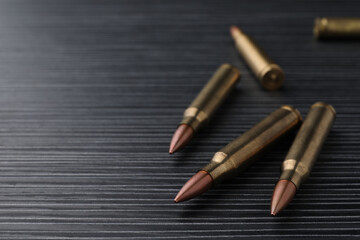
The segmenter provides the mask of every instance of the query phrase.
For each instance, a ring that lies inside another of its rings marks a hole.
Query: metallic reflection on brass
[[[302,119],[298,110],[290,106],[286,105],[286,106],[281,107],[239,137],[234,140],[216,153],[210,163],[203,168],[202,169],[210,174],[215,184],[225,179],[230,178],[235,176],[258,158],[266,150],[282,137],[299,126]]]
[[[222,152],[216,152],[213,157],[212,160],[212,161],[217,162],[222,162],[227,156],[228,155]]]
[[[183,119],[180,124],[186,124],[192,127],[195,132],[205,125],[219,107],[227,97],[239,79],[240,73],[238,69],[228,64],[224,64],[219,67],[215,73],[209,81],[204,87],[188,108],[185,110]]]
[[[330,104],[319,102],[311,106],[308,114],[297,135],[282,165],[282,173],[279,180],[288,180],[294,183],[297,188],[307,179],[316,160],[319,154],[325,140],[330,130],[336,115],[335,110]]]
[[[360,39],[360,18],[316,18],[314,23],[314,27],[313,32],[315,37],[319,39]]]
[[[203,111],[202,111],[197,108],[193,107],[190,107],[186,109],[184,113],[184,117],[189,118],[193,117],[194,119],[195,117],[198,122],[204,122],[208,119],[208,115]]]
[[[239,71],[234,67],[228,64],[224,64],[219,67],[215,73],[188,108],[185,111],[181,122],[174,134],[170,144],[169,153],[171,154],[182,148],[190,141],[194,134],[206,124],[230,93],[239,79],[240,75]],[[188,134],[188,128],[192,128],[192,133]]]
[[[251,37],[242,32],[238,27],[234,26],[231,29],[231,34],[235,42],[236,47],[239,52],[248,64],[251,69],[264,88],[271,91],[279,89],[283,85],[284,79],[284,73],[282,69],[270,59],[270,58],[255,42]]]

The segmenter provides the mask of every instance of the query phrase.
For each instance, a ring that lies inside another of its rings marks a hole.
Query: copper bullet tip
[[[183,147],[190,141],[194,134],[194,130],[189,126],[186,124],[181,124],[176,130],[173,136],[170,144],[169,153],[172,154],[177,151]]]
[[[294,196],[296,192],[296,188],[295,184],[288,180],[279,180],[274,189],[273,196],[272,194],[271,209],[271,215],[274,216],[278,214],[281,211],[290,203]]]
[[[193,177],[189,179],[181,189],[175,198],[174,201],[176,203],[188,200],[202,194],[210,188],[211,188],[213,184],[213,180],[211,176],[206,171],[200,170],[202,171],[197,172]]]
[[[233,37],[237,34],[242,32],[239,27],[233,25],[233,26],[230,27],[230,32]]]

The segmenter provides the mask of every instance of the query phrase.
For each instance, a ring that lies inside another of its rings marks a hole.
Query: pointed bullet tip
[[[186,182],[177,195],[174,200],[176,203],[188,200],[197,196],[203,193],[213,186],[213,180],[211,176],[205,171],[202,170],[198,172],[191,178]]]
[[[274,216],[280,212],[290,203],[294,196],[296,192],[296,187],[294,183],[288,180],[280,180],[276,185],[274,189],[274,190],[271,203],[271,215]]]
[[[179,200],[179,192],[174,199],[174,203],[178,203],[182,201]]]
[[[173,154],[174,153],[186,145],[191,139],[193,137],[194,131],[191,127],[186,124],[181,124],[176,130],[172,138],[169,149],[169,154]]]
[[[233,36],[238,33],[242,31],[239,29],[240,28],[234,25],[230,27],[230,32],[232,36]]]
[[[178,203],[188,200],[184,198],[180,195],[180,191],[175,198],[174,201],[174,203]]]
[[[184,200],[181,195],[180,192],[176,195],[176,196],[174,200],[174,203],[179,203],[186,200],[187,199]]]

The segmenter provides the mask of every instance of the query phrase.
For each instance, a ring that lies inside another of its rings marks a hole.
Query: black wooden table
[[[261,1],[257,0],[235,1],[139,1],[7,0],[0,3],[0,239],[266,239],[336,239],[360,238],[360,95],[360,41],[317,42],[312,35],[313,19],[318,16],[360,16],[360,1]],[[215,152],[281,105],[292,104],[306,116],[309,106],[316,101],[324,101],[333,105],[338,113],[336,121],[310,177],[287,209],[278,217],[270,217],[270,198],[280,171],[280,165],[291,143],[284,142],[233,181],[224,182],[197,199],[180,204],[173,204],[173,198],[184,183],[200,167],[207,163]],[[205,130],[198,134],[187,148],[172,157],[167,152],[172,134],[182,117],[182,113],[219,65],[226,61],[239,68],[242,74],[241,82]],[[285,88],[277,92],[263,91],[234,48],[228,29],[231,24],[237,24],[253,37],[286,72]]]

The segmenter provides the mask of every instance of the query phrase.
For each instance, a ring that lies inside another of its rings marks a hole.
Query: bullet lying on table
[[[256,77],[260,82],[263,88],[271,91],[279,89],[283,85],[284,79],[284,73],[282,69],[270,59],[270,58],[255,42],[251,37],[247,35],[236,26],[232,26],[230,29],[231,34],[236,46],[237,50],[242,56],[250,67]]]
[[[360,18],[316,18],[314,23],[314,27],[313,31],[314,35],[317,39],[356,39],[354,38],[360,39]]]
[[[303,182],[307,179],[316,160],[333,123],[336,114],[334,108],[328,104],[319,102],[312,105],[304,122],[300,128],[290,149],[282,165],[282,172],[279,180],[275,187],[272,198],[271,205],[271,215],[275,216],[277,214],[288,205]]]
[[[181,202],[197,196],[203,193],[216,184],[224,180],[234,177],[261,156],[262,153],[270,147],[278,140],[289,133],[300,125],[302,119],[298,110],[290,106],[286,105],[279,108],[249,130],[234,140],[215,154],[209,164],[204,167],[193,176],[182,188],[174,199],[175,202]]]
[[[196,132],[204,126],[227,97],[239,79],[240,73],[238,69],[228,64],[224,64],[219,67],[215,73],[188,108],[184,111],[183,119],[174,134],[171,141],[169,152],[171,154],[183,147],[191,140],[195,132]]]

